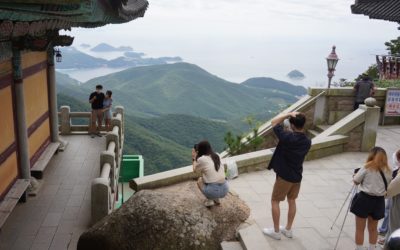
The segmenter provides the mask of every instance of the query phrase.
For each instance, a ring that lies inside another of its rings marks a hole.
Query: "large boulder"
[[[248,206],[235,195],[229,194],[221,201],[221,205],[207,208],[203,204],[205,199],[198,189],[196,183],[192,181],[179,184],[160,189],[139,191],[127,201],[117,210],[97,223],[80,237],[78,244],[78,250],[94,249],[98,250],[119,249],[161,250],[172,249],[220,249],[220,242],[234,240],[236,229],[249,217],[250,211]]]

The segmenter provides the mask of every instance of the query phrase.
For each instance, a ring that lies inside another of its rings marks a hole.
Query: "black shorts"
[[[375,220],[379,220],[383,218],[384,218],[385,208],[385,201],[384,196],[372,196],[367,194],[363,192],[359,192],[354,198],[352,201],[350,211],[357,216],[361,218],[367,218],[370,216]]]

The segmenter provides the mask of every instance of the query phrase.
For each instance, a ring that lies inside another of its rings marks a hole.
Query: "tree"
[[[226,149],[231,156],[240,154],[252,151],[256,151],[260,149],[264,141],[263,137],[259,135],[258,131],[260,124],[256,122],[254,117],[248,115],[244,120],[248,125],[252,132],[247,136],[245,142],[242,141],[244,137],[243,135],[235,135],[230,131],[225,134],[224,140],[227,145]]]
[[[399,55],[400,53],[400,37],[397,38],[389,41],[390,42],[385,42],[386,49],[390,52],[391,55]]]
[[[366,75],[370,77],[373,81],[379,80],[379,73],[378,68],[376,64],[371,64],[373,65],[369,66],[367,70],[363,73],[359,75],[356,79],[356,81],[360,80],[362,76],[362,75]]]

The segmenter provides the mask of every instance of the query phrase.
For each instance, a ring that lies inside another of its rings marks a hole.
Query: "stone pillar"
[[[27,130],[26,117],[24,97],[24,91],[22,71],[21,56],[21,52],[15,48],[13,51],[12,65],[13,67],[13,77],[14,83],[16,116],[17,122],[16,121],[17,126],[18,154],[19,162],[20,164],[21,178],[26,179],[30,179],[31,176],[30,171],[30,164],[28,142],[28,134]]]
[[[371,148],[375,146],[376,142],[377,132],[379,123],[380,113],[380,107],[376,106],[376,100],[373,98],[367,98],[365,101],[365,105],[360,105],[360,108],[365,110],[365,120],[361,142],[361,151],[364,152],[368,152]]]
[[[316,125],[321,125],[326,123],[327,119],[327,98],[324,94],[323,96],[321,96],[317,99],[315,104],[314,119],[313,124]]]
[[[51,46],[47,53],[48,54],[47,71],[48,90],[49,104],[49,111],[50,125],[51,141],[54,142],[59,142],[58,119],[57,98],[56,85],[55,76],[54,53],[53,47]]]
[[[61,106],[60,110],[61,116],[61,134],[63,135],[67,135],[71,133],[71,126],[70,111],[70,107],[68,106]]]

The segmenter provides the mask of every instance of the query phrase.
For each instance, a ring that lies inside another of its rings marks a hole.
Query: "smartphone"
[[[358,168],[354,169],[354,174],[356,174],[360,169],[361,168]]]

